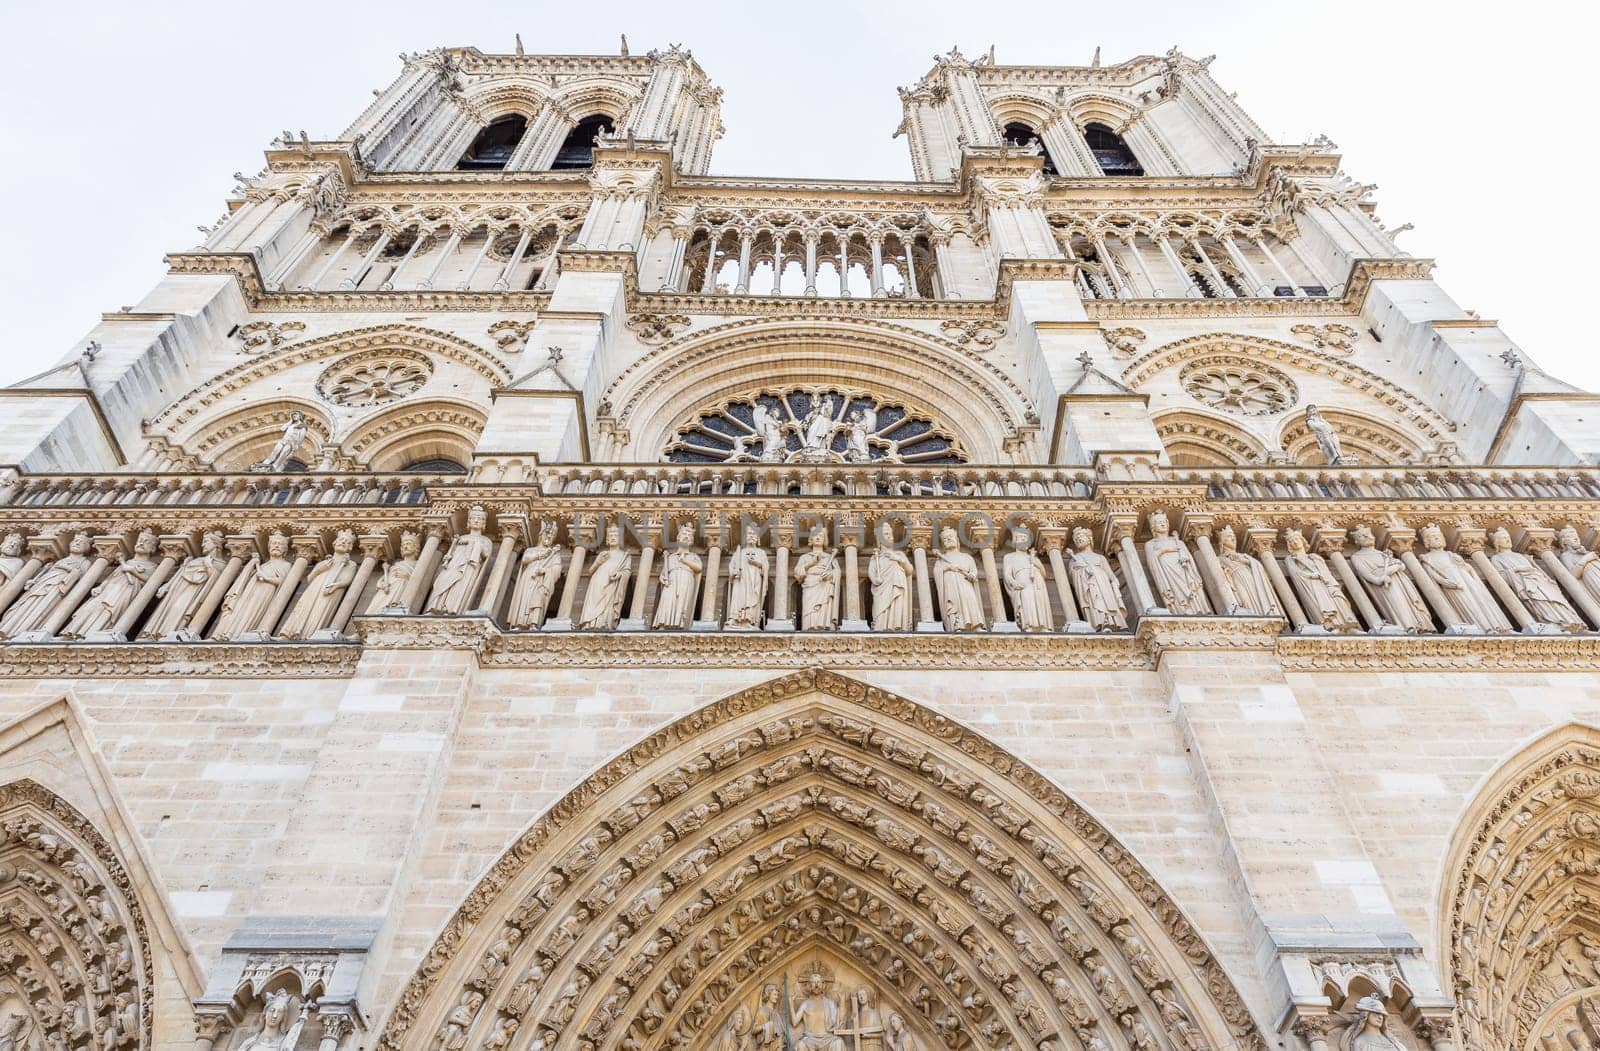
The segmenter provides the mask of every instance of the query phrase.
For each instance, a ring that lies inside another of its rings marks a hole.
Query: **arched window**
[[[1121,136],[1104,124],[1090,123],[1083,130],[1084,137],[1103,174],[1113,176],[1141,176],[1145,172],[1136,157]]]
[[[443,458],[430,458],[410,463],[399,469],[404,473],[458,474],[463,475],[467,473],[465,467],[453,459]]]
[[[1041,137],[1030,125],[1022,122],[1012,122],[1005,125],[1003,132],[1003,138],[1008,146],[1026,146],[1031,142],[1037,140],[1042,154],[1043,162],[1043,174],[1052,176],[1060,174]]]
[[[605,115],[595,115],[584,119],[575,126],[563,142],[552,165],[554,170],[580,170],[592,167],[594,139],[601,132],[610,135],[614,130],[613,120]]]
[[[473,171],[497,171],[505,169],[514,151],[526,131],[527,121],[524,116],[513,114],[495,120],[481,130],[457,165],[458,170]]]

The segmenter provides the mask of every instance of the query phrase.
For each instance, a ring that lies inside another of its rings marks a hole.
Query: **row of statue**
[[[499,569],[484,510],[472,508],[467,527],[443,552],[431,581],[416,579],[423,553],[417,533],[402,533],[398,556],[380,564],[384,538],[365,538],[359,557],[353,531],[339,531],[325,556],[315,541],[292,552],[288,535],[272,533],[262,558],[252,540],[207,532],[191,556],[185,539],[142,531],[126,554],[115,536],[104,546],[80,531],[59,558],[28,557],[25,536],[14,532],[0,542],[0,637],[11,641],[88,640],[242,641],[337,639],[355,615],[499,613],[511,630],[762,630],[1123,632],[1137,614],[1288,616],[1302,631],[1404,633],[1582,632],[1600,620],[1600,560],[1570,525],[1558,531],[1558,547],[1535,558],[1516,550],[1505,528],[1488,534],[1489,551],[1453,552],[1437,524],[1419,531],[1420,549],[1383,550],[1365,524],[1349,531],[1354,551],[1313,552],[1300,530],[1283,530],[1281,555],[1254,532],[1255,554],[1241,551],[1231,526],[1188,543],[1174,535],[1165,512],[1152,512],[1142,552],[1123,539],[1113,560],[1095,549],[1091,529],[1072,529],[1070,550],[1048,549],[1049,570],[1028,528],[1014,528],[998,564],[984,551],[982,565],[947,526],[932,551],[905,551],[886,522],[859,577],[854,549],[842,556],[818,528],[789,567],[748,526],[724,564],[716,547],[698,551],[694,524],[680,524],[651,577],[656,550],[630,550],[614,523],[594,554],[558,543],[559,523],[548,519],[516,563]],[[656,584],[652,616],[643,617],[650,583]]]

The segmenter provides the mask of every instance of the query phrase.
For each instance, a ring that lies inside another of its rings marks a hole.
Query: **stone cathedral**
[[[569,56],[525,54],[455,48],[404,56],[398,78],[334,138],[285,130],[198,245],[168,255],[168,275],[139,302],[103,316],[58,366],[0,394],[0,1051],[1582,1051],[1600,1046],[1600,402],[1544,372],[1488,318],[1458,306],[1403,249],[1329,139],[1277,144],[1197,60],[1177,51],[1092,66],[1011,65],[952,49],[900,92],[911,179],[863,181],[712,175],[721,93],[687,50]]]

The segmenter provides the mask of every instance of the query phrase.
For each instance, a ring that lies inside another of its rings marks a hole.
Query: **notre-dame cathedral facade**
[[[536,56],[451,48],[405,57],[399,77],[336,137],[284,131],[201,244],[170,254],[168,275],[137,304],[109,314],[53,369],[0,392],[0,1051],[1582,1051],[1600,1043],[1600,403],[1537,367],[1489,318],[1461,309],[1397,243],[1330,140],[1276,144],[1196,60],[1176,51],[1090,67],[1011,65],[950,50],[901,94],[911,179],[887,182],[711,175],[722,95],[689,53]]]

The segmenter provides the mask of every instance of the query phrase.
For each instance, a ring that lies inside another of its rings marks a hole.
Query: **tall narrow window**
[[[1084,127],[1083,135],[1103,174],[1110,176],[1142,176],[1145,172],[1133,153],[1121,136],[1104,124],[1092,123]]]
[[[602,131],[609,135],[615,130],[611,118],[603,115],[596,115],[584,119],[575,126],[563,142],[552,165],[554,170],[579,170],[593,167],[593,147],[596,136]]]
[[[495,120],[481,130],[457,165],[458,170],[473,171],[495,171],[504,170],[526,130],[527,122],[525,117],[513,114]]]
[[[1060,174],[1041,138],[1030,125],[1020,122],[1012,122],[1005,125],[1002,133],[1007,146],[1026,147],[1030,142],[1038,141],[1043,160],[1043,174],[1052,176]]]

